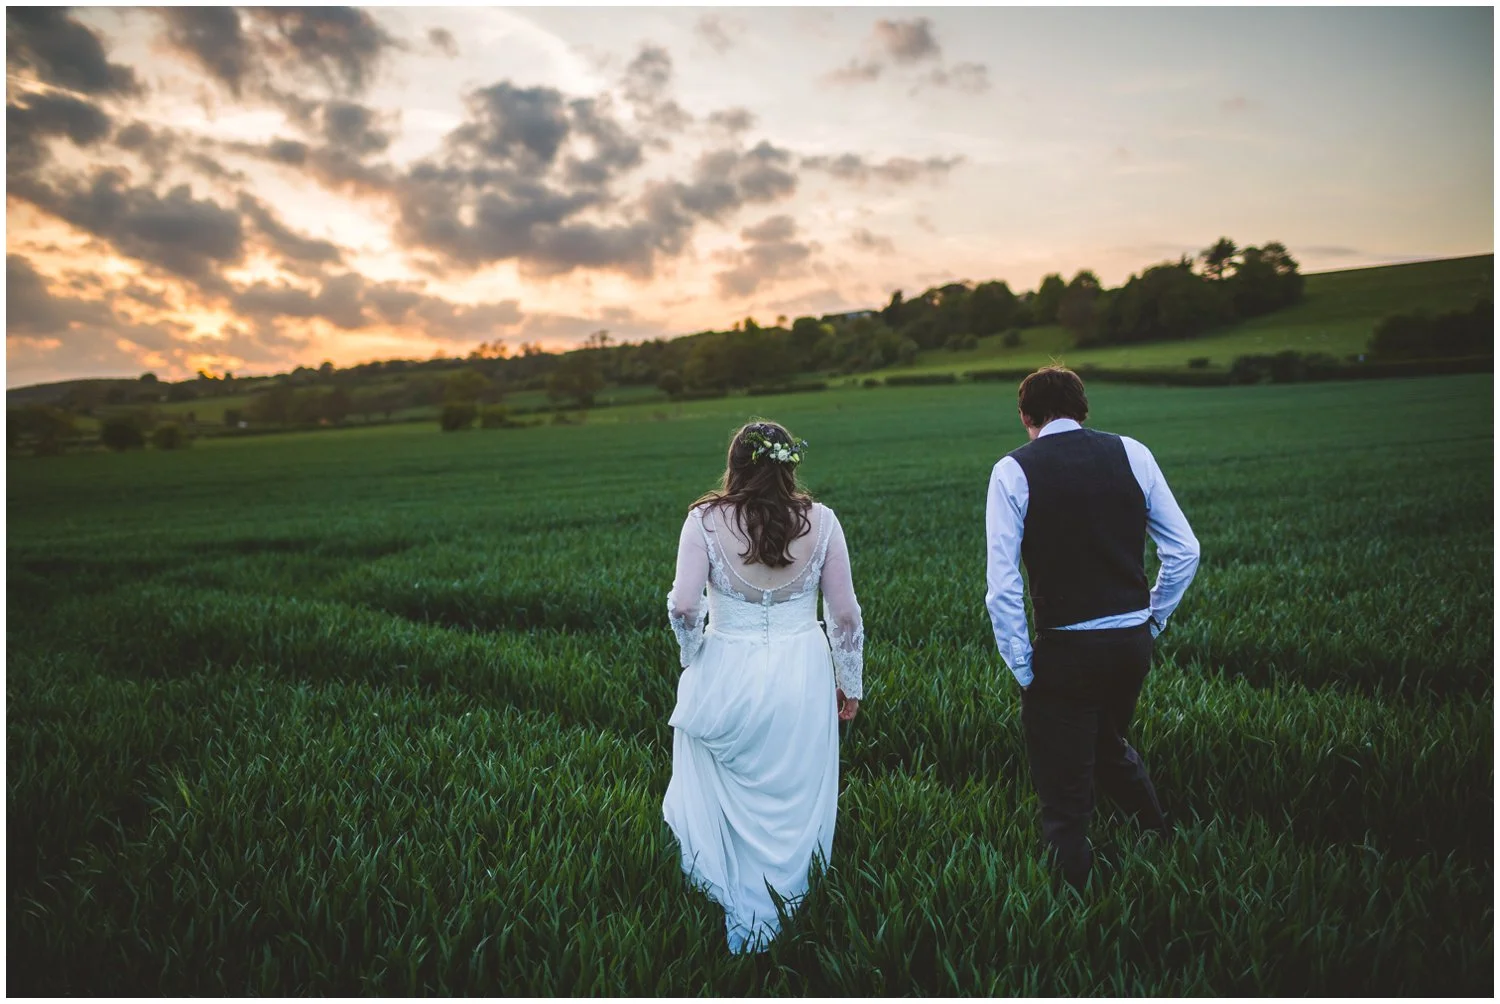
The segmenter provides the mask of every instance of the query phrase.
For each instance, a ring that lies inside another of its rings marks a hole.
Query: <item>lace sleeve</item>
[[[842,529],[832,511],[828,509],[827,516],[832,521],[826,556],[821,575],[824,620],[834,665],[837,685],[848,698],[863,699],[862,680],[864,632],[860,608],[853,588],[849,552]]]
[[[702,646],[707,608],[705,592],[709,571],[709,560],[699,512],[695,509],[685,521],[680,535],[674,583],[667,597],[668,619],[679,645],[681,666],[686,669]]]

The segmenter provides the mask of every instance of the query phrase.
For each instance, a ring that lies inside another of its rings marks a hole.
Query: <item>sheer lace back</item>
[[[815,502],[808,512],[810,530],[791,542],[788,550],[793,559],[792,565],[774,569],[759,563],[747,564],[742,556],[749,550],[749,539],[732,511],[723,506],[705,506],[695,510],[703,532],[710,565],[709,584],[719,592],[742,601],[766,604],[777,604],[803,598],[817,589],[827,550],[831,520],[825,507]]]
[[[669,622],[679,644],[681,665],[686,669],[704,645],[707,633],[765,640],[818,628],[817,599],[821,590],[825,625],[838,685],[848,697],[861,697],[864,632],[860,608],[854,591],[847,542],[835,513],[817,502],[808,513],[810,530],[790,543],[791,565],[774,570],[760,564],[747,565],[741,556],[749,547],[743,530],[723,506],[692,508],[679,536],[676,576],[667,598]]]

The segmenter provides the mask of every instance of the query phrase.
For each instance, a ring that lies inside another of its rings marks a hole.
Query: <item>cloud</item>
[[[170,129],[155,127],[141,121],[135,121],[120,130],[114,137],[114,146],[133,154],[150,170],[152,184],[158,183],[174,165],[208,180],[241,183],[248,180],[243,173],[228,168],[206,152],[213,144]]]
[[[850,239],[855,246],[862,250],[884,255],[890,255],[895,253],[895,247],[893,241],[887,236],[875,234],[863,227],[853,232]]]
[[[164,41],[169,49],[181,55],[224,86],[236,97],[241,96],[243,84],[252,67],[253,58],[250,42],[243,29],[239,13],[234,7],[166,7],[158,11],[166,26]]]
[[[873,82],[879,78],[883,71],[883,64],[872,60],[862,61],[852,58],[849,63],[825,75],[825,82],[837,85],[851,85]]]
[[[733,46],[733,40],[727,28],[726,19],[719,15],[703,15],[696,21],[695,32],[700,39],[718,54],[722,55],[728,52]]]
[[[40,81],[53,86],[94,96],[130,96],[141,93],[141,86],[133,70],[126,66],[109,62],[99,36],[60,7],[7,7],[7,68],[29,68]]]
[[[875,23],[865,57],[853,59],[822,77],[826,84],[848,86],[875,83],[889,70],[916,69],[919,65],[934,62],[939,63],[917,80],[910,93],[916,94],[925,86],[953,89],[967,94],[980,94],[989,88],[988,69],[983,63],[963,62],[950,66],[942,65],[942,53],[929,18],[919,17],[905,21],[881,19]]]
[[[881,163],[870,162],[858,154],[846,153],[838,156],[816,156],[803,158],[801,164],[804,168],[822,171],[840,180],[861,184],[873,180],[895,185],[906,185],[922,179],[937,181],[944,178],[957,166],[963,162],[963,156],[944,157],[934,156],[919,160],[906,157],[892,157]]]
[[[990,85],[987,66],[971,62],[958,63],[950,69],[940,68],[934,69],[925,79],[927,83],[935,87],[950,87],[963,93],[978,94],[988,90]]]
[[[876,40],[883,52],[899,63],[911,63],[940,57],[940,47],[933,33],[930,18],[921,17],[908,21],[896,21],[881,19],[877,21],[874,30]]]
[[[742,107],[738,107],[711,112],[707,120],[710,126],[721,129],[732,134],[736,134],[747,131],[754,127],[757,120],[753,113]]]
[[[56,296],[50,292],[47,280],[38,273],[29,259],[21,255],[7,253],[6,274],[6,308],[7,338],[14,336],[47,336],[66,332],[74,322],[98,322],[108,317],[108,309],[101,303]]]
[[[776,201],[796,190],[792,153],[763,142],[749,149],[725,147],[701,155],[687,181],[656,180],[632,198],[619,191],[620,183],[643,163],[645,140],[626,129],[608,97],[570,100],[552,87],[521,88],[503,81],[470,95],[466,120],[448,134],[438,155],[419,162],[393,181],[392,190],[398,213],[397,238],[405,248],[436,253],[441,266],[470,269],[501,260],[515,260],[529,275],[556,275],[580,269],[612,270],[641,279],[652,274],[658,257],[679,254],[700,220],[721,221],[745,204]],[[659,109],[670,79],[670,62],[662,49],[646,46],[627,70],[627,100],[637,109]]]
[[[488,338],[491,334],[520,325],[526,316],[515,299],[464,305],[429,294],[422,283],[393,282],[371,283],[358,273],[351,272],[325,278],[316,290],[289,284],[259,282],[238,291],[233,300],[236,311],[243,317],[264,326],[288,319],[299,320],[321,319],[343,330],[354,330],[379,324],[416,329],[429,337],[447,340]]]
[[[388,133],[376,127],[376,114],[368,107],[348,101],[334,100],[323,104],[321,111],[322,130],[329,146],[358,158],[382,152],[390,145],[391,138]]]
[[[248,8],[250,16],[274,29],[275,37],[267,40],[265,50],[289,69],[310,68],[332,86],[342,87],[349,93],[359,93],[366,89],[386,51],[400,46],[374,19],[369,11],[351,7],[308,7],[304,8]]]
[[[1220,102],[1220,108],[1224,113],[1232,115],[1246,112],[1252,109],[1255,103],[1244,95],[1236,95],[1225,99]]]
[[[434,27],[427,30],[427,41],[439,53],[449,58],[459,57],[460,51],[456,40],[450,31],[441,27]]]
[[[770,217],[741,231],[741,237],[749,242],[748,246],[729,255],[731,267],[715,275],[719,290],[724,297],[743,297],[752,294],[764,284],[778,280],[805,265],[815,249],[814,245],[795,240],[798,229],[793,219],[785,214]]]
[[[244,234],[239,213],[209,200],[195,199],[188,184],[177,185],[161,197],[149,188],[130,186],[123,173],[116,169],[97,170],[91,182],[85,183],[71,178],[58,188],[35,180],[25,186],[23,197],[45,211],[108,242],[117,252],[192,281],[207,290],[223,290],[224,284],[217,270],[243,260]]]
[[[250,220],[271,249],[285,261],[294,265],[317,265],[343,263],[343,251],[330,241],[306,237],[297,233],[285,225],[269,207],[251,195],[241,194],[238,207]]]
[[[250,95],[279,104],[295,117],[306,117],[307,103],[301,88],[291,83],[316,79],[343,95],[360,94],[369,86],[389,50],[404,47],[380,26],[368,11],[350,7],[287,8],[175,7],[156,10],[165,28],[162,39],[168,50],[178,54],[238,98]]]
[[[82,147],[93,145],[107,136],[112,126],[111,117],[94,104],[63,94],[23,95],[23,103],[9,103],[6,109],[7,170],[12,182],[35,171],[49,160],[48,140],[53,137],[67,137],[74,145]]]
[[[663,47],[655,45],[643,45],[637,55],[627,67],[621,83],[625,98],[632,107],[637,121],[671,132],[679,131],[691,123],[692,117],[669,94],[672,80],[673,66],[670,56]]]

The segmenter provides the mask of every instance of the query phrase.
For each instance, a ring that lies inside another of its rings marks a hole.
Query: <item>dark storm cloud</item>
[[[42,82],[69,90],[97,96],[138,94],[142,89],[131,67],[109,62],[99,35],[72,17],[65,7],[8,7],[6,11],[7,31],[7,69],[29,68]]]
[[[721,293],[726,296],[746,296],[756,291],[762,285],[790,274],[806,264],[814,250],[813,246],[794,239],[798,229],[793,219],[785,214],[771,217],[741,231],[741,237],[748,242],[747,246],[732,255],[730,268],[715,276]]]
[[[840,180],[861,184],[874,180],[896,185],[910,184],[919,180],[940,180],[964,160],[961,155],[947,158],[935,156],[920,160],[904,157],[894,157],[880,163],[871,162],[856,154],[847,153],[835,157],[819,156],[802,158],[801,166],[807,169],[822,171]]]

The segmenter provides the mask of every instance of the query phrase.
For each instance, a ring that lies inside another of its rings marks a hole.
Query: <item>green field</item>
[[[1105,812],[1094,833],[1107,867],[1083,898],[1053,891],[1039,859],[1037,807],[1026,773],[1016,686],[996,656],[983,606],[983,489],[992,463],[1022,441],[1010,385],[882,389],[613,408],[580,426],[443,434],[426,424],[200,443],[190,450],[8,460],[8,992],[15,994],[870,994],[1113,995],[1491,994],[1493,987],[1493,380],[1487,376],[1200,390],[1094,386],[1091,425],[1140,437],[1153,449],[1202,543],[1202,569],[1166,635],[1143,697],[1136,737],[1179,832],[1169,844],[1137,847],[1128,828]],[[753,411],[783,421],[812,444],[802,475],[846,528],[867,629],[866,702],[843,736],[840,811],[831,869],[766,957],[728,957],[719,910],[685,885],[659,808],[670,770],[670,715],[679,668],[663,608],[685,505],[717,477],[729,431]]]
[[[953,372],[986,367],[1029,369],[1060,359],[1075,367],[1086,365],[1125,369],[1185,369],[1190,359],[1207,357],[1210,369],[1225,370],[1241,355],[1270,354],[1284,350],[1327,353],[1339,359],[1365,351],[1376,324],[1389,315],[1422,311],[1436,313],[1469,308],[1475,301],[1493,296],[1493,254],[1307,275],[1303,302],[1199,338],[1119,347],[1073,349],[1073,335],[1055,324],[1024,330],[1020,347],[1004,348],[999,335],[981,339],[978,348],[957,352],[939,349],[920,353],[914,365],[894,368],[879,374]]]

